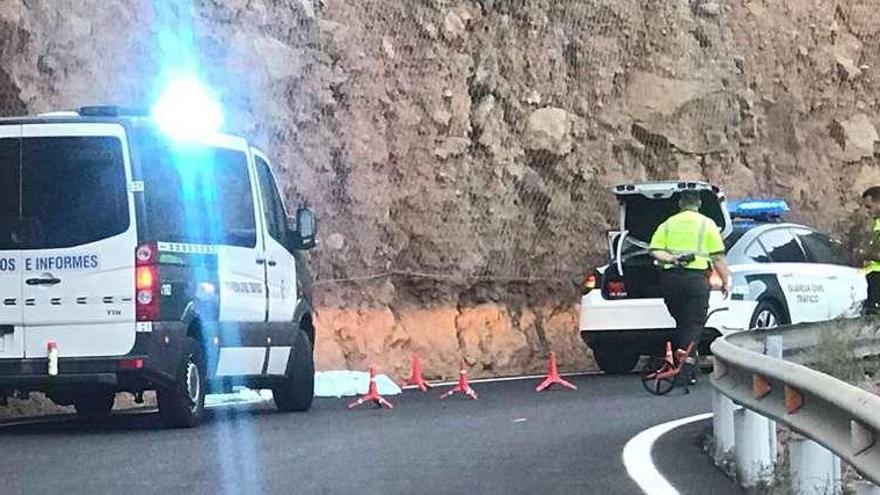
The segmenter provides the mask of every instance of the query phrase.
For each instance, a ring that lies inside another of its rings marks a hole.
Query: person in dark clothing
[[[856,263],[864,267],[868,288],[867,299],[865,305],[865,312],[875,314],[880,312],[880,186],[875,186],[867,189],[862,195],[863,208],[855,214],[851,222],[851,229],[849,237],[852,252]]]
[[[679,199],[680,212],[663,222],[655,232],[650,243],[651,254],[663,267],[663,283],[664,301],[669,312],[676,322],[676,357],[684,362],[682,374],[685,380],[693,381],[696,361],[693,353],[687,354],[686,349],[690,344],[695,349],[700,339],[707,315],[710,288],[707,275],[714,268],[723,281],[722,291],[726,297],[730,290],[730,273],[725,260],[725,250],[720,230],[713,220],[699,213],[701,199],[697,191],[683,191]]]

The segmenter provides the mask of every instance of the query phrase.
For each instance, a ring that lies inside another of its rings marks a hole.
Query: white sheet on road
[[[213,407],[230,404],[247,404],[263,402],[272,400],[272,394],[270,390],[254,390],[242,387],[235,387],[234,392],[226,394],[215,394],[205,395],[205,407]]]
[[[369,383],[369,376],[367,372],[341,370],[334,371],[317,372],[315,378],[315,397],[333,397],[356,396],[366,393]],[[379,393],[383,395],[397,395],[402,392],[400,387],[384,374],[376,375],[376,382]]]
[[[369,374],[365,372],[343,370],[335,371],[315,372],[315,397],[335,397],[358,396],[367,392],[369,381]],[[254,390],[242,387],[236,387],[232,393],[207,395],[205,401],[206,407],[214,407],[229,404],[247,404],[273,400],[271,390]],[[379,393],[383,395],[397,395],[402,392],[401,388],[386,375],[382,374],[376,376],[376,382]]]

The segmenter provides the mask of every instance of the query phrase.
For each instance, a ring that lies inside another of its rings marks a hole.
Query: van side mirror
[[[315,216],[309,208],[301,207],[296,211],[296,216],[292,218],[288,218],[287,234],[288,240],[288,248],[292,250],[308,250],[314,248],[316,244],[316,238],[317,228]]]

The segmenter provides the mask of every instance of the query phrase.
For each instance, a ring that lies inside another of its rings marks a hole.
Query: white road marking
[[[654,465],[651,452],[654,444],[661,436],[676,428],[695,422],[704,420],[712,417],[713,413],[706,413],[680,419],[657,425],[641,432],[629,440],[623,449],[623,462],[628,474],[639,486],[646,495],[678,495],[679,493],[663,476]]]

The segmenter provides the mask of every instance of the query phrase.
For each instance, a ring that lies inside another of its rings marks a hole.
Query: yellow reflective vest
[[[865,272],[868,274],[876,272],[880,272],[880,261],[876,260],[870,260],[865,263]],[[873,241],[875,243],[880,243],[880,219],[874,219],[873,229],[875,237]]]
[[[723,239],[719,229],[713,220],[695,211],[685,210],[669,218],[658,227],[652,237],[650,245],[650,250],[662,250],[675,255],[688,254],[695,254],[695,259],[684,267],[694,270],[707,270],[710,265],[711,256],[724,253]],[[664,268],[672,268],[671,264]]]

